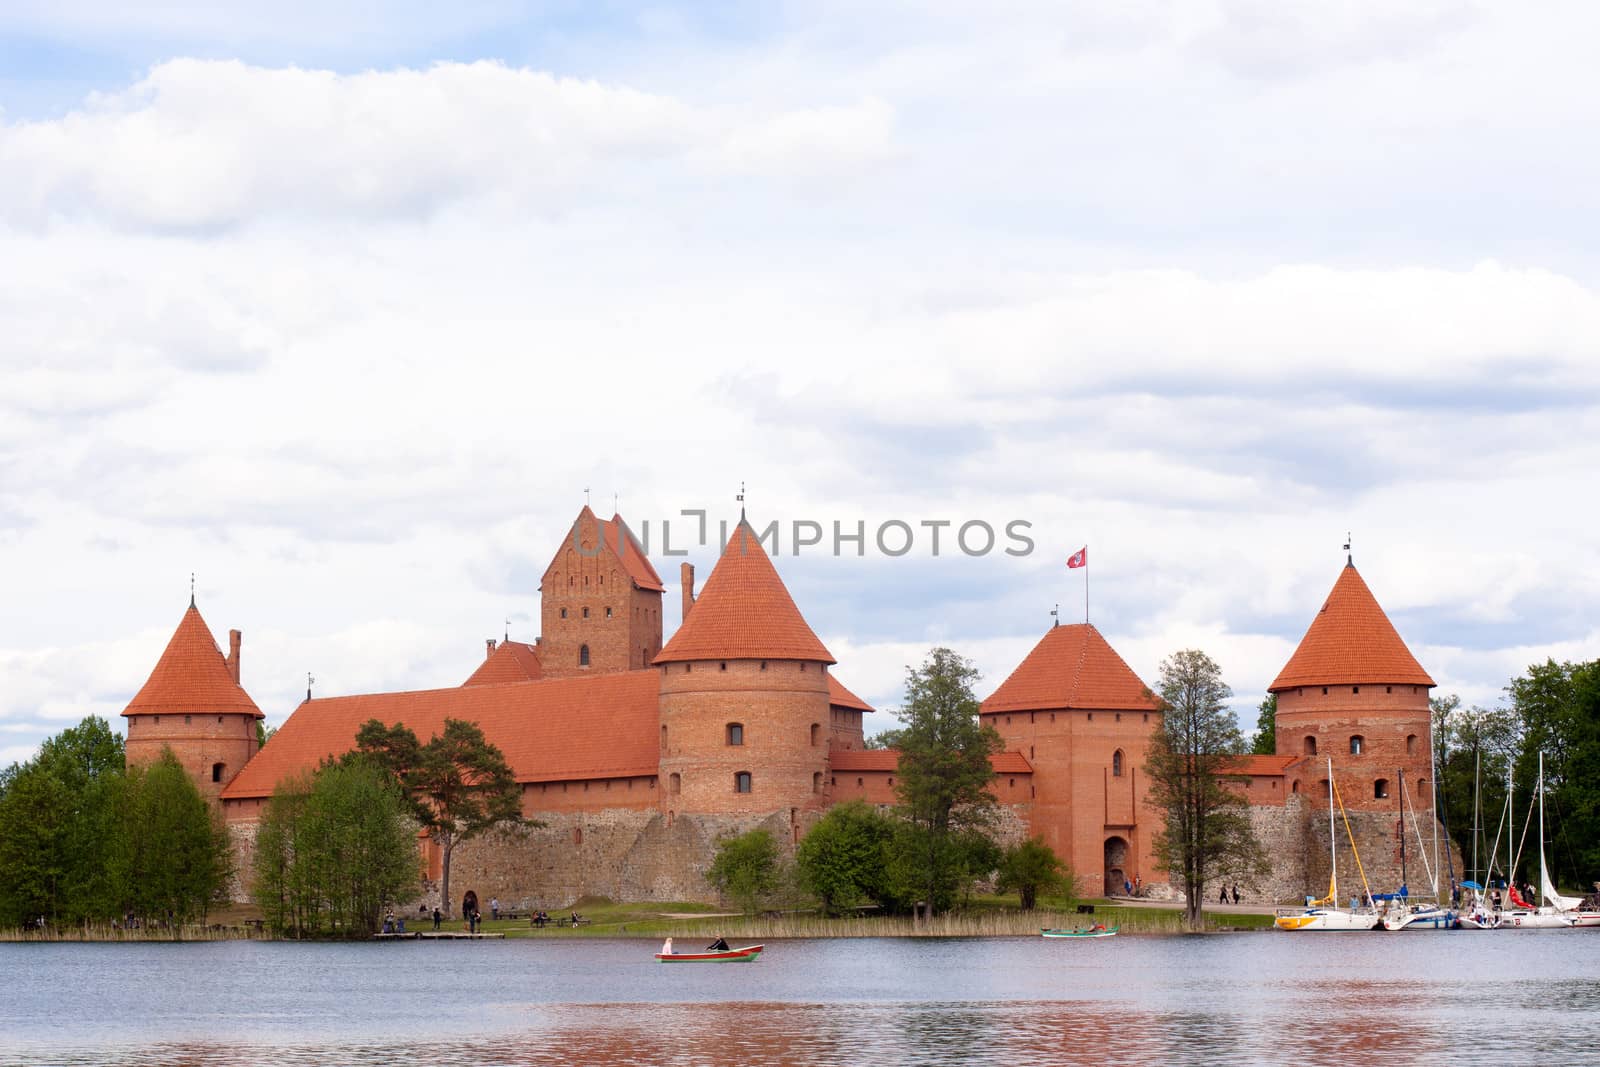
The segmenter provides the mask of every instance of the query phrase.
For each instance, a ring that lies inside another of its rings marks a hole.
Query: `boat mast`
[[[1508,901],[1513,879],[1513,870],[1515,863],[1515,834],[1513,800],[1513,763],[1508,759],[1507,786],[1507,811],[1508,865],[1506,872],[1507,894]]]
[[[1400,839],[1400,853],[1402,865],[1402,879],[1400,888],[1406,895],[1409,903],[1409,896],[1406,859],[1406,848],[1404,819],[1405,811],[1405,793],[1403,775],[1403,767],[1397,771],[1397,779],[1399,786],[1399,805],[1400,817],[1399,821]]]
[[[1337,867],[1334,810],[1334,795],[1333,778],[1331,766],[1331,755],[1327,759],[1329,790],[1330,857],[1331,885],[1330,896],[1334,899],[1330,900],[1330,906],[1338,906],[1339,902],[1337,890]]]
[[[1481,818],[1481,750],[1475,753],[1474,794],[1474,805],[1472,835],[1473,856],[1472,861],[1473,879],[1481,885],[1487,884],[1479,865],[1478,849],[1482,831]]]
[[[1540,824],[1539,839],[1541,874],[1540,897],[1535,900],[1541,900],[1545,894],[1545,888],[1550,882],[1546,866],[1544,832],[1544,795],[1543,772],[1543,758],[1541,749],[1539,753],[1538,778],[1539,810],[1539,820]]]
[[[1437,749],[1433,742],[1430,720],[1430,763],[1431,803],[1433,830],[1433,861],[1435,899],[1436,903],[1442,903],[1442,888],[1438,875],[1442,871],[1439,862],[1438,833],[1442,810],[1439,798]],[[1451,881],[1454,882],[1453,857],[1451,857]]]

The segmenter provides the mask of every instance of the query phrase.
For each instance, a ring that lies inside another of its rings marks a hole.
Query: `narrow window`
[[[1016,782],[1014,777],[1008,779],[1008,787],[1014,789]]]
[[[222,782],[225,765],[220,762],[212,764],[212,782],[217,783]]]
[[[674,772],[669,775],[669,792],[675,795],[681,793],[681,774]]]
[[[1300,784],[1299,780],[1293,780],[1291,784],[1291,793],[1298,794],[1300,790]]]
[[[589,647],[585,644],[580,646],[579,655],[579,665],[585,667],[590,666],[590,652]]]
[[[574,827],[572,831],[572,842],[574,846],[581,846],[583,840],[582,829],[578,827]]]
[[[1315,737],[1308,735],[1304,740],[1304,755],[1313,756],[1317,754],[1317,742]]]
[[[1114,722],[1120,722],[1120,713],[1114,713]]]
[[[736,772],[734,779],[735,793],[748,794],[752,792],[752,776],[750,772],[746,771]]]
[[[857,784],[858,788],[863,787],[864,781],[862,777],[857,777]]]
[[[1375,780],[1374,785],[1373,795],[1375,799],[1385,799],[1389,797],[1388,788],[1388,780],[1382,778]]]
[[[822,791],[822,776],[820,772],[813,772],[813,793],[819,793]]]
[[[1386,694],[1392,694],[1392,686],[1386,686],[1385,689]]]
[[[563,607],[559,612],[559,616],[561,619],[565,619],[568,617],[568,613],[567,609]]]
[[[1324,686],[1322,689],[1322,695],[1328,695],[1329,691],[1328,687]]]
[[[218,714],[217,719],[218,724],[221,724],[223,721],[223,716],[219,715]]]
[[[184,724],[191,724],[191,716],[186,714],[184,717]]]
[[[1113,752],[1112,763],[1112,775],[1115,777],[1121,777],[1123,772],[1123,753],[1120,749]]]
[[[664,725],[660,727],[661,743],[661,747],[663,752],[667,749],[668,741],[668,727]]]
[[[605,618],[613,618],[613,610],[611,606],[607,606],[605,610]]]
[[[729,723],[726,727],[726,743],[731,746],[741,746],[744,742],[743,724],[739,723]]]
[[[1349,750],[1351,755],[1359,755],[1363,753],[1364,749],[1364,737],[1361,735],[1351,735],[1349,742]]]
[[[1352,694],[1359,694],[1360,690],[1360,686],[1352,686],[1351,690]]]
[[[1417,735],[1407,735],[1406,744],[1406,750],[1408,755],[1414,755],[1417,741]]]
[[[582,607],[582,618],[587,619],[590,615],[590,611],[588,607]]]
[[[819,744],[820,732],[820,724],[813,723],[810,727],[810,744],[814,747]]]
[[[1088,712],[1086,716],[1086,721],[1093,721],[1094,716],[1092,712]]]
[[[726,671],[727,667],[726,662],[719,662],[719,670]]]

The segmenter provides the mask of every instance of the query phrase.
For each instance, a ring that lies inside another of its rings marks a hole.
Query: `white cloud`
[[[35,225],[53,218],[98,217],[132,227],[211,230],[266,216],[424,217],[461,198],[497,195],[538,212],[621,193],[650,175],[654,163],[693,156],[743,170],[830,173],[882,156],[892,135],[892,115],[882,102],[766,114],[695,108],[667,96],[487,62],[349,74],[294,68],[264,69],[233,61],[165,61],[127,90],[94,95],[82,109],[59,118],[0,125],[0,192],[13,225]]]

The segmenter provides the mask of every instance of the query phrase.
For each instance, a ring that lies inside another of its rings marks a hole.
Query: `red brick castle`
[[[451,717],[475,721],[505,754],[521,787],[523,811],[544,825],[527,836],[469,842],[456,851],[451,881],[481,898],[558,904],[588,893],[627,899],[692,899],[706,894],[703,876],[719,836],[759,825],[794,843],[831,804],[851,799],[893,803],[897,753],[863,748],[863,713],[873,710],[835,677],[835,659],[806,622],[750,525],[740,521],[697,598],[692,565],[681,565],[682,622],[663,645],[663,582],[619,515],[603,521],[585,507],[541,578],[541,636],[535,644],[488,641],[487,656],[458,688],[306,699],[259,752],[255,724],[264,716],[240,684],[240,631],[234,630],[224,657],[192,601],[151,676],[126,708],[129,761],[149,761],[169,747],[220,809],[246,854],[263,806],[279,782],[353,746],[357,728],[369,719],[404,723],[426,740]],[[1161,714],[1159,702],[1093,625],[1054,626],[981,706],[981,716],[1005,741],[993,787],[1011,836],[1038,834],[1070,864],[1084,893],[1120,892],[1125,883],[1163,884],[1150,850],[1159,817],[1145,804],[1144,747]],[[1428,675],[1418,666],[1352,565],[1346,567],[1298,649],[1272,686],[1279,698],[1277,756],[1252,757],[1241,770],[1266,834],[1287,851],[1306,810],[1326,801],[1325,753],[1332,751],[1346,805],[1374,813],[1391,812],[1390,783],[1403,768],[1413,790],[1428,777]],[[1273,892],[1290,896],[1319,875],[1302,860],[1275,869]]]

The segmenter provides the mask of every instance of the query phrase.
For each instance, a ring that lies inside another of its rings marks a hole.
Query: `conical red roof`
[[[983,712],[1053,709],[1122,710],[1158,710],[1158,700],[1091,623],[1053,626],[1018,666],[981,706]]]
[[[1436,684],[1410,652],[1353,564],[1347,564],[1296,650],[1269,688],[1275,692],[1295,687],[1371,683],[1409,684],[1431,687]]]
[[[742,519],[682,625],[653,662],[658,663],[713,659],[768,659],[836,662],[801,615],[754,531]]]
[[[199,713],[206,714],[249,714],[262,719],[264,715],[241,686],[233,680],[224,657],[195,605],[191,602],[174,634],[145,684],[125,709],[122,715]]]

